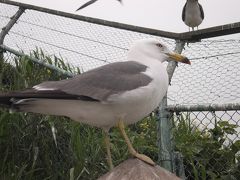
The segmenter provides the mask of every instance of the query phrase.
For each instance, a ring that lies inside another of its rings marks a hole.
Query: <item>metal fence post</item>
[[[171,115],[167,109],[166,111],[167,105],[167,94],[166,94],[161,103],[157,114],[158,122],[158,142],[159,152],[158,159],[160,166],[172,172],[174,171],[173,165],[174,157],[173,151],[172,134],[171,132],[172,128]],[[167,70],[169,78],[169,82],[170,84],[175,69],[178,63],[174,62],[169,62],[167,68]],[[176,46],[174,51],[178,53],[181,53],[184,47],[185,43],[186,42],[177,40],[176,42]]]
[[[6,36],[9,31],[17,21],[23,13],[25,10],[24,8],[20,7],[18,11],[13,15],[8,23],[5,27],[3,27],[1,32],[0,33],[0,45],[2,45],[4,41],[5,36]],[[3,51],[0,50],[0,60],[4,59],[3,58]]]
[[[44,66],[48,68],[58,72],[62,74],[67,76],[68,77],[72,77],[73,75],[72,73],[68,72],[54,66],[55,65],[48,64],[44,62],[33,57],[28,56],[22,53],[8,47],[3,45],[4,39],[7,34],[17,21],[24,12],[26,8],[20,7],[18,11],[13,15],[8,23],[5,27],[3,27],[1,32],[0,33],[0,60],[3,60],[3,55],[4,51],[7,51],[12,53],[18,56],[25,56],[30,59],[34,62]],[[0,68],[1,70],[1,66]]]

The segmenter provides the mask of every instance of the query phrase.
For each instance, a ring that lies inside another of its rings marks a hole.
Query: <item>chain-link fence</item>
[[[208,179],[225,178],[240,179],[240,166],[239,162],[240,158],[239,154],[240,146],[240,109],[238,109],[240,101],[240,39],[228,39],[218,40],[208,39],[197,42],[185,44],[183,52],[192,62],[191,66],[179,64],[174,73],[169,89],[167,98],[171,113],[173,141],[173,148],[170,154],[177,151],[181,154],[179,158],[172,157],[171,161],[175,172],[180,176],[189,179]],[[2,50],[8,51],[3,56],[13,60],[15,56],[19,53],[29,54],[36,49],[41,50],[48,55],[53,57],[56,56],[75,67],[79,67],[82,72],[111,62],[122,61],[126,58],[126,54],[129,47],[135,40],[152,37],[159,39],[172,49],[175,47],[175,40],[173,39],[106,26],[61,16],[52,13],[48,13],[41,11],[26,9],[8,33],[4,40],[4,46],[1,46]],[[9,22],[12,16],[17,12],[19,7],[7,4],[0,3],[0,28],[4,28]],[[224,109],[230,104],[232,108]],[[180,171],[183,165],[184,170]]]
[[[240,85],[239,81],[240,81],[239,77],[240,73],[239,71],[240,67],[239,63],[240,49],[240,40],[203,40],[202,42],[191,44],[185,46],[185,50],[182,52],[192,59],[192,66],[179,66],[174,73],[174,77],[172,81],[172,85],[170,88],[169,99],[170,104],[199,104],[214,103],[218,104],[231,103],[240,103],[240,97],[238,89]]]
[[[181,152],[183,156],[183,160],[185,175],[188,179],[240,179],[239,169],[240,117],[239,104],[240,100],[239,91],[240,81],[239,77],[240,73],[239,58],[240,43],[239,39],[226,40],[206,40],[185,46],[183,53],[192,59],[192,67],[179,65],[174,74],[168,94],[168,101],[171,107],[174,107],[173,119],[175,127],[173,127],[174,139],[175,144],[174,149]],[[227,105],[239,106],[235,108],[231,108],[227,109]],[[219,107],[214,107],[215,104]]]
[[[23,51],[27,54],[37,47],[42,49],[46,54],[60,56],[67,61],[67,62],[79,67],[84,71],[112,62],[123,61],[126,57],[126,53],[131,43],[138,39],[151,37],[150,35],[133,32],[99,25],[63,17],[32,10],[25,10],[25,13],[20,18],[10,31],[4,41],[4,44],[14,49]],[[3,4],[1,4],[1,12],[0,16],[4,21],[0,21],[0,27],[4,27],[9,21],[11,17],[19,8]],[[174,46],[174,40],[166,39],[161,39],[170,46]],[[13,41],[13,39],[17,39],[17,41]]]
[[[174,151],[181,152],[180,161],[176,160],[175,172],[180,174],[187,179],[239,179],[239,133],[240,113],[238,109],[234,111],[200,111],[178,112],[174,113],[172,117],[175,126],[173,127],[174,147]],[[183,166],[182,172],[179,172],[181,166]]]

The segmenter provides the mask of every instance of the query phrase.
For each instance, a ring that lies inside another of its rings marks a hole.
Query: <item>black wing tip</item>
[[[185,11],[187,2],[186,2],[183,8],[182,13],[182,20],[184,23],[185,19]]]
[[[204,19],[204,13],[202,5],[199,3],[197,4],[199,4],[200,12],[202,20]]]
[[[7,108],[11,107],[12,103],[11,99],[13,98],[7,94],[3,93],[1,93],[0,96],[0,106],[2,107],[6,107]]]

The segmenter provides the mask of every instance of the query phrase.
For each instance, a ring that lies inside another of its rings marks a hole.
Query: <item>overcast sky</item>
[[[181,12],[186,0],[123,0],[123,6],[116,0],[100,0],[94,4],[84,9],[77,12],[75,10],[83,4],[89,0],[48,0],[50,1],[42,0],[15,0],[24,3],[26,3],[49,8],[82,15],[88,16],[119,22],[162,30],[175,32],[179,32],[188,31],[187,26],[182,22],[181,17]],[[198,1],[202,4],[205,14],[205,18],[199,29],[231,23],[240,22],[240,0],[202,0]]]

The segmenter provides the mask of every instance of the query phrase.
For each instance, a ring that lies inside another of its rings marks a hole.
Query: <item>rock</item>
[[[128,159],[120,164],[109,172],[97,179],[100,180],[181,180],[177,176],[170,172],[164,169],[157,165],[153,166],[150,165],[138,159]]]

